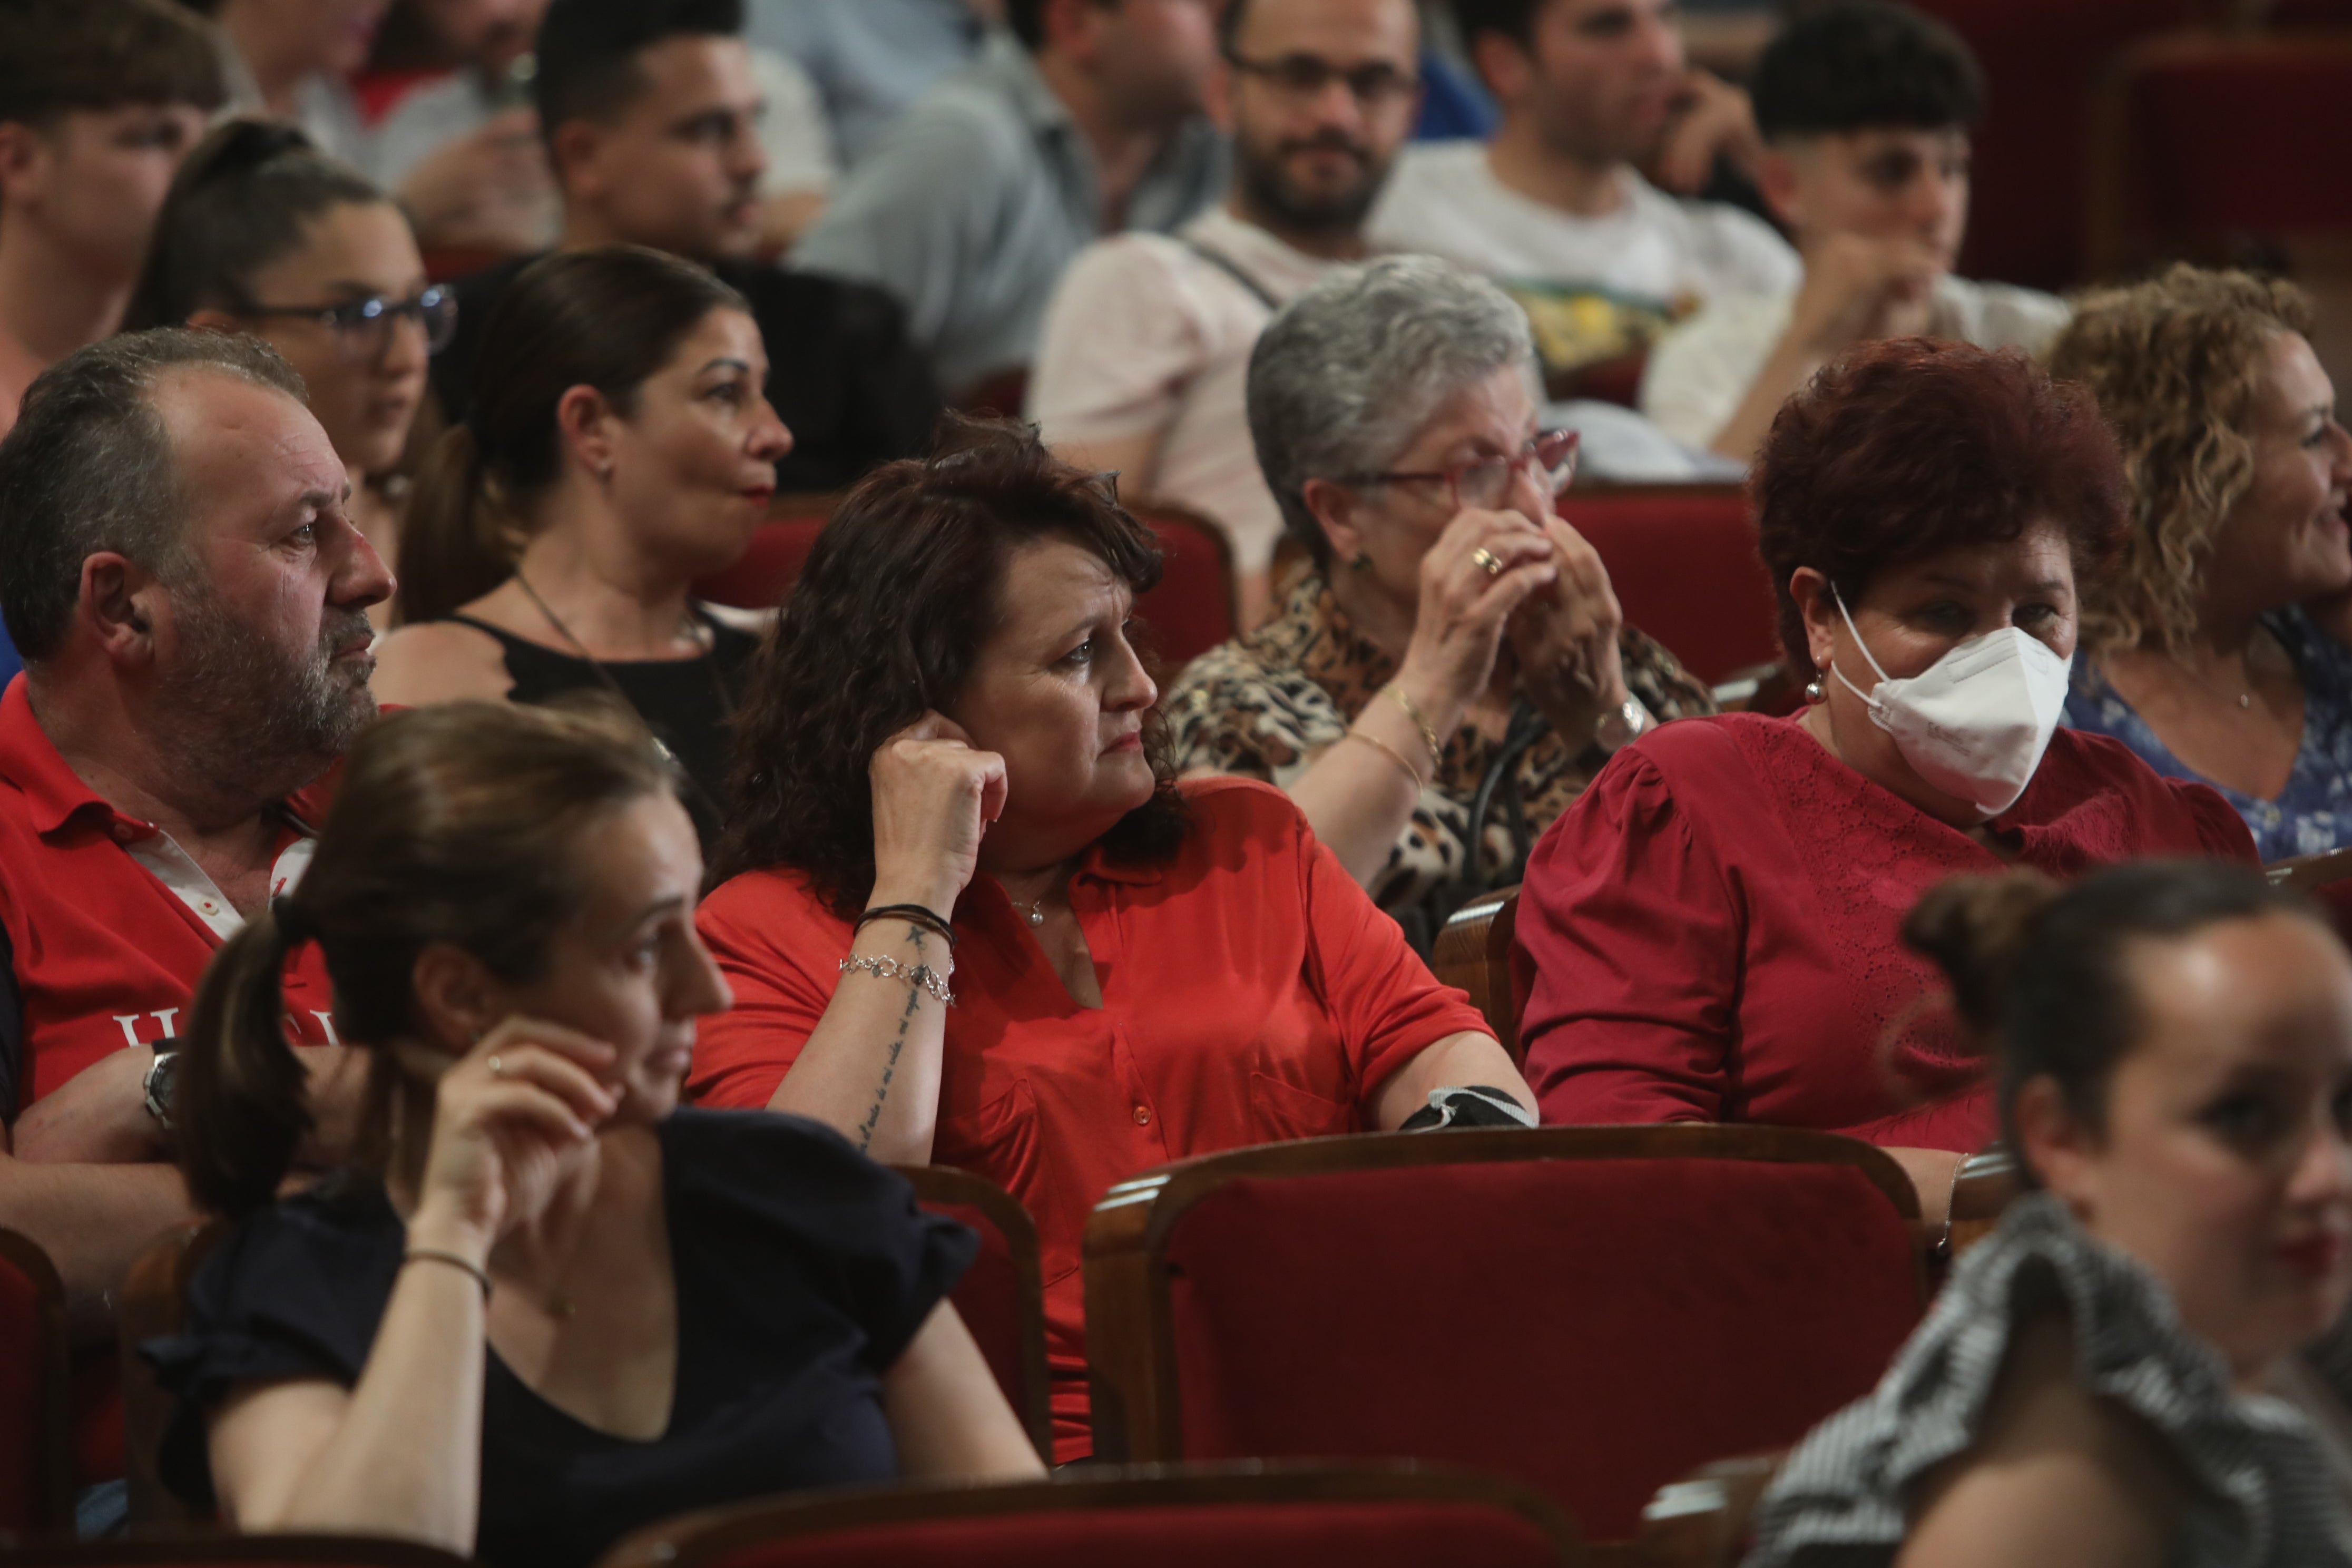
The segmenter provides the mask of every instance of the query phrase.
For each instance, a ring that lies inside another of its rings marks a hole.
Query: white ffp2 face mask
[[[1865,694],[1832,664],[1832,673],[1865,703],[1873,721],[1892,737],[1902,757],[1929,784],[1994,816],[2010,808],[2024,792],[2046,750],[2063,711],[2069,677],[2068,664],[2043,643],[2013,625],[1958,644],[1916,677],[1890,679],[1869,651],[1838,596],[1839,608],[1854,643],[1881,679]]]

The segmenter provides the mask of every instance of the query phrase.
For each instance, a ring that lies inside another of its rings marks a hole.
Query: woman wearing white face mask
[[[1927,963],[1899,942],[1902,913],[1946,876],[2021,863],[2065,879],[2098,864],[2158,854],[2254,859],[2244,824],[2210,788],[2162,779],[2117,743],[2056,729],[2075,637],[2077,569],[2108,560],[2126,529],[2120,458],[2089,400],[2011,354],[1901,339],[1862,349],[1783,406],[1754,477],[1764,558],[1780,594],[1783,645],[1818,677],[1798,718],[1729,715],[1663,728],[1623,751],[1535,850],[1517,924],[1522,970],[1531,982],[1519,1035],[1549,1122],[1746,1121],[1843,1131],[1895,1150],[1938,1210],[1956,1159],[1994,1135],[1981,1061],[1957,1034]]]

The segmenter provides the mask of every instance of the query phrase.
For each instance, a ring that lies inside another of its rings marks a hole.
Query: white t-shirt
[[[1417,144],[1404,152],[1369,226],[1373,243],[1383,249],[1433,254],[1494,278],[1527,309],[1548,376],[1640,354],[1670,325],[1717,297],[1793,289],[1802,276],[1797,255],[1769,226],[1749,214],[1726,205],[1669,197],[1628,170],[1620,174],[1624,198],[1613,213],[1598,218],[1572,215],[1509,190],[1493,174],[1483,142],[1455,142]]]
[[[1162,434],[1150,474],[1125,478],[1126,492],[1171,500],[1202,512],[1227,531],[1242,574],[1265,573],[1282,531],[1281,515],[1258,468],[1246,418],[1245,384],[1250,352],[1275,309],[1323,278],[1337,264],[1307,255],[1219,206],[1168,236],[1132,231],[1090,244],[1066,269],[1051,300],[1027,393],[1028,412],[1051,445],[1076,445]],[[1206,255],[1205,248],[1248,278],[1255,289]]]
[[[1660,342],[1647,362],[1640,395],[1641,410],[1673,437],[1694,447],[1707,447],[1727,425],[1790,325],[1797,288],[1725,299],[1710,305]],[[1948,275],[1939,284],[1927,334],[1991,349],[2016,348],[2037,354],[2069,321],[2072,310],[2054,296],[2007,285],[1973,282]]]

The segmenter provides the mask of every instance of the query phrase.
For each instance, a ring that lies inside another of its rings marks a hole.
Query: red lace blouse
[[[1539,843],[1528,868],[1513,957],[1515,989],[1526,998],[1519,1036],[1547,1123],[1741,1121],[1839,1131],[1884,1145],[1974,1150],[1997,1135],[1982,1062],[1961,1047],[1932,964],[1901,946],[1899,922],[1927,888],[1952,874],[1999,870],[2004,860],[1971,837],[1928,816],[1836,759],[1793,720],[1737,714],[1666,724],[1622,752]],[[2104,864],[2145,856],[2209,856],[2254,863],[2255,847],[2240,816],[2209,786],[2162,778],[2116,742],[2061,729],[2020,802],[1992,823],[2015,862],[2065,879]]]

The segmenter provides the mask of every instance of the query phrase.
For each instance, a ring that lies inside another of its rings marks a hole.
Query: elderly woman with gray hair
[[[1610,753],[1660,720],[1715,710],[1710,694],[1654,642],[1624,626],[1602,563],[1553,507],[1574,466],[1575,436],[1539,429],[1532,342],[1523,312],[1494,285],[1430,258],[1391,258],[1334,274],[1289,303],[1259,338],[1249,366],[1246,403],[1256,454],[1289,531],[1311,559],[1268,624],[1194,660],[1168,698],[1180,765],[1189,772],[1255,776],[1284,787],[1339,859],[1424,952],[1451,910],[1483,889],[1516,880],[1535,837],[1575,798]]]

